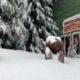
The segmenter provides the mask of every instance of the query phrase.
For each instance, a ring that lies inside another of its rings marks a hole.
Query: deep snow
[[[64,64],[59,62],[58,63],[57,56],[53,56],[53,59],[51,60],[45,60],[44,54],[28,53],[30,52],[22,51],[18,51],[18,50],[16,51],[12,50],[0,49],[0,80],[80,80],[80,58],[66,58],[65,56],[65,62]]]

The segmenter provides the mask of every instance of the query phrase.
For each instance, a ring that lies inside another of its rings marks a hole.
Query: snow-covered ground
[[[45,60],[44,58],[44,54],[39,54],[31,53],[24,51],[16,51],[12,50],[0,49],[0,80],[80,80],[80,58],[65,58],[65,62],[64,64],[59,62],[58,63],[57,56],[54,56],[52,60]]]

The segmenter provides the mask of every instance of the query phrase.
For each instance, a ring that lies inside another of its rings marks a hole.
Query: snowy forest
[[[57,35],[56,31],[58,31],[59,30],[56,23],[53,18],[54,14],[54,9],[53,11],[54,4],[54,0],[0,0],[0,47],[9,49],[20,50],[24,50],[32,52],[40,53],[44,53],[44,47],[43,42],[45,42],[46,38],[50,35]]]

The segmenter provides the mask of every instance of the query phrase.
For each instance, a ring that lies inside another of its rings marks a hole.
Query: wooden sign
[[[75,17],[71,17],[71,21],[70,18],[64,21],[63,24],[63,33],[67,33],[72,32],[78,30],[80,30],[80,14],[79,17],[75,18],[77,17],[73,18]]]

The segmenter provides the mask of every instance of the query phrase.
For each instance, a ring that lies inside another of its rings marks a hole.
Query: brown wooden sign
[[[64,33],[67,33],[72,32],[78,30],[80,30],[80,18],[78,18],[73,20],[72,20],[64,23]]]

